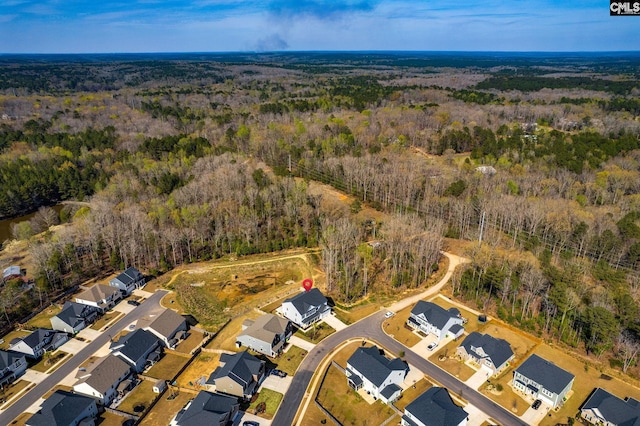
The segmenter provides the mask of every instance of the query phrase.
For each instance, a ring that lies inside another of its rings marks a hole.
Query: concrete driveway
[[[536,425],[540,423],[548,413],[551,407],[547,404],[543,402],[540,407],[536,410],[530,406],[524,414],[520,418],[528,424],[532,425]]]
[[[316,345],[312,343],[305,340],[294,335],[294,336],[290,336],[289,343],[307,351],[312,351],[315,346]],[[290,347],[289,345],[285,350],[285,353]]]
[[[246,412],[240,411],[239,414],[233,422],[233,426],[237,426],[241,425],[246,421],[253,421],[257,422],[261,426],[271,426],[271,421]]]
[[[293,377],[291,376],[284,377],[284,378],[273,375],[268,375],[263,381],[260,386],[260,389],[263,388],[269,389],[283,394],[284,395],[290,387]]]
[[[347,326],[346,324],[345,324],[336,317],[332,311],[331,315],[326,316],[323,320],[323,321],[337,331],[340,331],[348,327]]]
[[[75,339],[69,339],[65,344],[61,346],[61,350],[68,353],[73,354],[78,352],[90,344],[86,341],[82,341]]]
[[[468,386],[474,389],[477,389],[488,380],[490,376],[490,372],[485,369],[481,368],[477,371],[464,383]]]
[[[466,426],[479,426],[481,425],[490,418],[483,412],[476,407],[470,404],[468,404],[462,408],[469,414],[469,419]]]

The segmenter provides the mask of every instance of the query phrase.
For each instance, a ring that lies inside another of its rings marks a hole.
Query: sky
[[[0,0],[0,53],[134,53],[145,52],[328,51],[394,50],[413,51],[613,51],[640,50],[640,16],[609,16],[609,3],[603,0],[483,0],[261,0],[251,1],[227,0]]]

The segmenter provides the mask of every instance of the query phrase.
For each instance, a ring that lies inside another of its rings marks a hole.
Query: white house
[[[143,287],[145,284],[145,279],[141,272],[137,269],[133,267],[129,267],[123,272],[114,278],[110,280],[109,285],[113,287],[118,288],[123,294],[128,295],[135,289]]]
[[[482,334],[478,332],[473,332],[468,335],[457,349],[457,354],[466,360],[471,360],[486,370],[490,375],[494,375],[505,368],[508,362],[514,358],[514,354],[508,342],[505,340],[493,337],[488,334]]]
[[[615,426],[619,425],[630,426],[636,426],[640,425],[640,401],[631,397],[629,397],[624,400],[616,396],[601,388],[596,388],[583,405],[580,410],[582,418],[594,425]]]
[[[116,288],[101,284],[97,284],[76,295],[75,300],[76,302],[97,308],[101,312],[103,313],[111,309],[122,297],[121,292]]]
[[[41,357],[45,353],[43,352],[53,351],[58,348],[63,344],[68,341],[68,335],[64,332],[53,330],[39,328],[23,338],[19,338],[13,339],[10,343],[9,350],[19,352],[25,354],[28,358],[37,359]]]
[[[405,407],[404,414],[401,420],[401,426],[466,426],[469,414],[463,409],[455,404],[448,392],[447,389],[439,387],[432,387],[423,393],[417,398]]]
[[[107,406],[113,401],[118,394],[118,388],[121,383],[130,378],[132,370],[130,366],[122,360],[112,355],[109,355],[94,362],[85,369],[81,369],[76,376],[79,380],[74,384],[73,389],[75,392],[89,396],[95,399],[99,404]]]
[[[11,383],[26,370],[28,364],[26,360],[26,355],[18,352],[0,350],[0,386],[4,386]]]
[[[63,331],[74,335],[95,321],[98,314],[98,310],[96,307],[74,302],[66,302],[61,311],[50,319],[53,330]]]
[[[282,352],[286,344],[292,333],[292,325],[289,320],[270,314],[264,314],[256,319],[255,321],[247,319],[242,323],[242,332],[237,337],[237,342],[240,346],[244,346],[261,353],[270,357],[276,357]]]
[[[331,309],[328,305],[328,299],[316,288],[312,288],[311,290],[302,292],[291,298],[285,300],[277,311],[297,326],[304,329],[321,320],[326,316],[331,314]]]
[[[398,358],[391,360],[384,356],[379,348],[375,346],[369,347],[359,347],[348,360],[345,372],[349,386],[356,390],[362,389],[372,395],[375,399],[379,399],[386,403],[392,402],[399,398],[402,390],[400,386],[404,380],[409,370],[408,366],[405,362]]]
[[[408,319],[407,324],[413,328],[421,331],[426,334],[433,334],[440,340],[448,336],[457,337],[461,336],[464,332],[463,323],[464,321],[459,312],[456,308],[451,308],[447,310],[431,302],[421,301],[417,302],[412,310]]]
[[[539,399],[554,408],[562,405],[567,394],[571,389],[574,379],[574,375],[553,364],[553,363],[533,354],[518,367],[513,373],[513,387],[517,390],[529,396],[534,399]]]

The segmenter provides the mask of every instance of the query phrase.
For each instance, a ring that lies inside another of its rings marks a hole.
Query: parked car
[[[242,425],[245,426],[259,426],[259,423],[255,421],[244,421]]]
[[[535,411],[536,410],[540,407],[541,403],[541,400],[539,399],[537,399],[533,402],[532,407]]]
[[[433,351],[438,345],[438,342],[434,342],[430,343],[427,347],[427,348],[429,351]]]
[[[140,304],[141,303],[135,300],[128,300],[127,303],[134,306],[139,306]]]
[[[283,378],[287,376],[287,373],[283,371],[277,369],[273,369],[270,374],[273,375],[275,375],[279,377],[283,377]]]
[[[385,318],[390,318],[395,315],[395,313],[391,311],[389,311],[385,313]]]

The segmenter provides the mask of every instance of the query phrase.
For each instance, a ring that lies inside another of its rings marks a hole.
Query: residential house
[[[232,423],[239,411],[239,403],[237,398],[220,394],[204,391],[200,391],[195,398],[188,403],[175,417],[170,423],[171,426],[201,426],[205,425],[220,426],[225,426]]]
[[[159,360],[162,352],[162,347],[158,338],[151,332],[141,329],[137,329],[119,338],[116,342],[112,342],[110,346],[111,353],[132,366],[135,372],[139,373]]]
[[[412,402],[406,406],[401,421],[401,426],[463,426],[467,424],[469,414],[462,408],[454,403],[446,388],[438,387],[431,387]]]
[[[308,291],[302,292],[291,298],[286,299],[278,309],[279,313],[288,319],[297,326],[303,329],[306,329],[316,322],[331,314],[331,309],[328,305],[328,300],[317,288],[313,288]]]
[[[40,410],[27,419],[26,426],[91,426],[95,425],[95,420],[98,414],[98,409],[94,399],[84,396],[60,390],[57,390],[42,403]]]
[[[596,388],[580,409],[582,418],[594,425],[613,426],[640,426],[640,402],[636,399],[629,397],[624,400],[616,396],[601,388]]]
[[[120,290],[124,295],[130,295],[132,291],[145,285],[145,279],[141,272],[137,269],[133,267],[129,267],[123,272],[114,278],[109,281],[109,285]]]
[[[17,352],[0,350],[0,388],[11,383],[26,370],[27,367],[26,354]]]
[[[63,305],[63,309],[56,315],[49,319],[54,330],[62,331],[74,335],[95,321],[98,314],[98,310],[96,307],[74,302],[67,302]]]
[[[118,388],[123,381],[127,385],[131,385],[131,366],[116,356],[109,355],[94,362],[87,367],[79,370],[75,377],[79,379],[73,387],[74,392],[93,397],[100,405],[109,406],[114,399],[118,396]]]
[[[186,320],[181,315],[170,309],[166,309],[157,316],[143,318],[138,321],[137,326],[152,333],[161,340],[164,346],[168,348],[174,348],[180,340],[185,338],[188,327]]]
[[[13,339],[10,343],[9,350],[19,352],[25,354],[27,358],[38,359],[47,351],[52,351],[58,348],[68,340],[68,336],[66,333],[54,330],[40,328],[35,330],[30,334],[22,338]]]
[[[265,361],[261,360],[245,351],[231,355],[223,353],[220,358],[220,366],[213,371],[206,384],[215,386],[215,391],[250,400],[257,389],[266,372]]]
[[[24,276],[24,272],[19,265],[13,265],[8,267],[3,270],[2,278],[5,282],[12,279],[16,278],[20,278]]]
[[[359,347],[347,361],[347,367],[345,371],[348,383],[353,389],[357,390],[362,389],[373,396],[376,399],[380,399],[385,403],[389,403],[394,401],[399,398],[402,390],[400,386],[403,382],[409,370],[408,365],[399,358],[389,359],[381,353],[381,350],[376,346],[369,347]]]
[[[75,302],[95,307],[102,313],[103,313],[111,309],[122,297],[121,292],[116,288],[101,284],[97,284],[76,295]]]
[[[490,375],[494,375],[506,367],[508,362],[514,358],[514,353],[506,340],[495,338],[487,334],[482,334],[478,332],[473,332],[468,335],[457,349],[457,354],[466,360],[470,360],[478,364],[487,371]]]
[[[270,357],[276,357],[281,353],[285,345],[292,333],[292,325],[290,321],[271,314],[266,314],[259,317],[254,321],[248,319],[243,322],[241,334],[237,338],[237,344],[259,352]]]
[[[426,334],[433,334],[440,340],[448,336],[459,337],[464,332],[463,325],[464,320],[457,309],[453,307],[447,310],[431,302],[421,301],[417,302],[411,311],[407,324],[413,328],[421,331]]]
[[[523,393],[550,405],[554,408],[562,405],[563,401],[567,394],[571,389],[574,379],[574,375],[553,364],[553,363],[533,354],[518,367],[513,373],[513,387]]]

